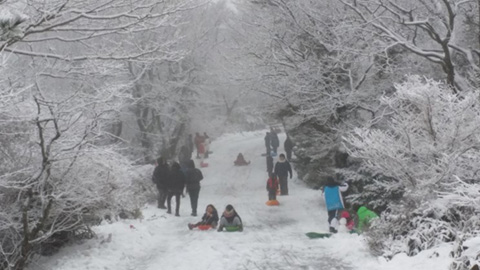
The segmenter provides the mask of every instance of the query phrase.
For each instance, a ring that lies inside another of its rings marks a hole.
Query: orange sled
[[[279,204],[278,200],[270,200],[266,202],[266,205],[271,206],[278,206]]]
[[[209,164],[204,162],[201,162],[200,165],[200,167],[204,168],[209,166]]]
[[[196,227],[200,230],[208,230],[212,228],[212,226],[210,225],[199,225]]]

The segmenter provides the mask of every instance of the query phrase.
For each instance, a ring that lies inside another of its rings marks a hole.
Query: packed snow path
[[[310,231],[327,231],[327,215],[320,191],[308,189],[301,181],[296,180],[295,173],[293,179],[289,179],[289,196],[278,196],[281,205],[277,208],[264,205],[268,198],[266,190],[266,160],[261,155],[264,151],[264,132],[250,132],[248,133],[226,135],[214,141],[211,147],[213,153],[207,161],[210,167],[201,169],[204,175],[199,201],[198,217],[190,216],[191,210],[188,195],[181,200],[180,218],[167,214],[165,210],[158,209],[153,205],[146,206],[143,210],[144,220],[124,220],[111,224],[106,224],[93,228],[99,237],[80,245],[74,245],[64,249],[59,254],[33,263],[29,269],[44,270],[119,270],[202,269],[216,270],[245,269],[370,269],[393,269],[378,266],[387,262],[381,262],[369,255],[362,237],[356,235],[340,234],[328,239],[309,239],[303,234]],[[198,222],[205,209],[206,205],[211,203],[216,207],[220,216],[227,203],[234,206],[244,222],[244,232],[227,233],[227,232],[188,230],[187,223]],[[246,159],[251,161],[250,166],[238,167],[233,166],[233,162],[239,152],[243,153]],[[284,134],[280,134],[281,145],[285,139]],[[279,153],[284,151],[280,146]]]

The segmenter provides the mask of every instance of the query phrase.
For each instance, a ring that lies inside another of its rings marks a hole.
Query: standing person
[[[286,152],[288,162],[289,161],[291,161],[293,148],[293,143],[288,135],[284,143],[284,149]]]
[[[204,157],[207,158],[208,158],[209,154],[209,150],[210,144],[211,143],[210,138],[206,133],[205,131],[204,133],[204,137],[203,135],[204,140],[204,144],[205,150]]]
[[[180,165],[182,168],[186,168],[187,166],[187,162],[191,160],[192,156],[190,155],[192,154],[188,146],[189,145],[183,145],[180,149],[178,156],[178,158]]]
[[[265,140],[266,154],[269,155],[271,154],[271,136],[269,132],[266,132],[266,135],[264,139]]]
[[[292,169],[290,163],[285,159],[285,155],[283,153],[279,155],[279,160],[275,165],[274,174],[279,177],[280,185],[281,195],[288,195],[288,175],[290,175],[290,180],[292,177]]]
[[[333,177],[329,176],[327,179],[326,184],[323,191],[326,205],[328,213],[329,231],[332,233],[337,233],[338,223],[337,215],[339,211],[344,209],[344,203],[342,197],[341,192],[345,192],[348,188],[348,184],[346,183],[341,184],[337,183]]]
[[[204,138],[197,132],[194,139],[194,143],[197,150],[197,158],[200,158],[199,148],[204,141]]]
[[[272,172],[273,173],[274,164],[273,163],[273,158],[270,153],[267,153],[266,160],[267,168],[267,172],[269,176]]]
[[[268,192],[268,200],[276,200],[276,194],[279,186],[279,182],[277,177],[272,173],[270,173],[269,178],[268,177],[266,188]]]
[[[277,133],[273,130],[275,129],[271,128],[270,137],[271,135],[271,143],[272,149],[275,154],[277,154],[277,147],[278,149],[280,142],[279,144],[279,139]]]
[[[197,216],[197,208],[200,188],[200,182],[203,178],[203,174],[202,173],[199,169],[195,168],[194,160],[190,160],[186,162],[186,169],[185,173],[186,179],[186,189],[189,194],[191,205],[192,211],[191,215],[193,216]]]
[[[226,227],[233,227],[237,229],[235,230],[242,231],[243,231],[243,227],[241,218],[240,217],[233,207],[233,206],[229,204],[229,205],[226,206],[225,210],[222,215],[219,226],[218,231],[219,232],[224,231],[222,230]]]
[[[152,177],[152,181],[156,184],[158,192],[157,203],[157,207],[161,209],[166,209],[165,203],[167,196],[167,186],[169,171],[168,165],[165,159],[161,157],[155,161],[156,166]]]
[[[176,204],[175,212],[175,216],[179,216],[180,202],[180,197],[183,192],[185,185],[185,175],[181,170],[180,163],[174,162],[171,167],[168,179],[168,183],[167,187],[168,191],[167,204],[168,209],[167,213],[171,214],[171,200],[173,196],[175,196]]]
[[[190,153],[190,157],[192,156],[194,149],[194,143],[192,134],[188,134],[188,136],[186,144],[188,146]]]

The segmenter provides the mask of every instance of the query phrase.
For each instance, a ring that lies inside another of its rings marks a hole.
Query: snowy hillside
[[[278,197],[281,205],[277,207],[266,207],[267,193],[265,189],[266,177],[266,169],[265,158],[260,155],[264,151],[263,132],[246,133],[225,135],[212,143],[211,149],[213,153],[207,161],[211,166],[202,169],[204,176],[199,201],[199,214],[203,212],[206,205],[212,203],[221,212],[227,204],[232,204],[243,219],[245,226],[244,232],[228,233],[224,232],[188,230],[187,223],[199,221],[199,217],[190,217],[190,204],[188,196],[181,200],[180,218],[166,214],[165,210],[158,209],[153,205],[146,205],[143,210],[144,220],[124,220],[111,224],[105,223],[93,229],[99,238],[65,248],[59,254],[34,261],[30,266],[29,270],[107,270],[208,269],[363,269],[420,269],[448,269],[449,260],[448,256],[449,246],[437,249],[439,256],[432,256],[433,251],[424,252],[412,259],[401,255],[388,262],[370,255],[361,235],[338,234],[328,239],[310,240],[303,234],[310,231],[327,231],[327,215],[320,191],[308,189],[302,182],[294,178],[290,180],[290,195]],[[247,160],[251,160],[251,165],[244,167],[233,167],[233,161],[239,152],[242,152]],[[281,143],[285,139],[284,134],[280,134]]]

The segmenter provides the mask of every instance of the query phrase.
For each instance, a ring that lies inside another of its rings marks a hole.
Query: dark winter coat
[[[158,165],[154,170],[152,181],[156,184],[158,189],[163,189],[167,188],[167,185],[169,173],[169,169],[167,164],[161,164],[163,165]]]
[[[187,190],[201,189],[200,188],[200,181],[203,180],[203,175],[201,171],[199,169],[195,168],[187,168],[185,172],[186,186]]]
[[[284,148],[286,152],[289,152],[293,150],[293,146],[294,146],[292,141],[291,141],[289,137],[288,136],[284,143]]]
[[[269,174],[273,172],[273,168],[274,166],[273,161],[273,157],[269,154],[268,153],[266,157],[267,171]]]
[[[279,177],[288,177],[289,174],[291,179],[292,177],[292,169],[290,163],[286,160],[282,162],[280,161],[278,161],[275,165],[274,173]]]
[[[207,213],[204,214],[202,218],[201,224],[206,225],[212,225],[213,223],[218,224],[219,219],[217,211],[215,209],[210,217],[209,215],[208,217]]]
[[[191,160],[192,156],[192,152],[190,151],[189,146],[185,145],[181,147],[180,150],[178,157],[180,164],[183,164],[190,160]]]
[[[265,146],[268,148],[270,148],[271,141],[271,137],[270,133],[267,132],[267,133],[264,139],[265,141]],[[267,154],[269,154],[268,152]]]
[[[170,171],[167,183],[167,188],[169,192],[178,193],[182,193],[185,186],[186,178],[184,173],[182,172],[178,163],[174,163]]]
[[[194,144],[193,139],[190,135],[187,139],[187,142],[186,144],[188,147],[191,154],[194,150]]]
[[[271,137],[271,143],[272,147],[279,147],[280,142],[279,141],[278,135],[274,132],[269,133],[272,135],[270,135]]]

